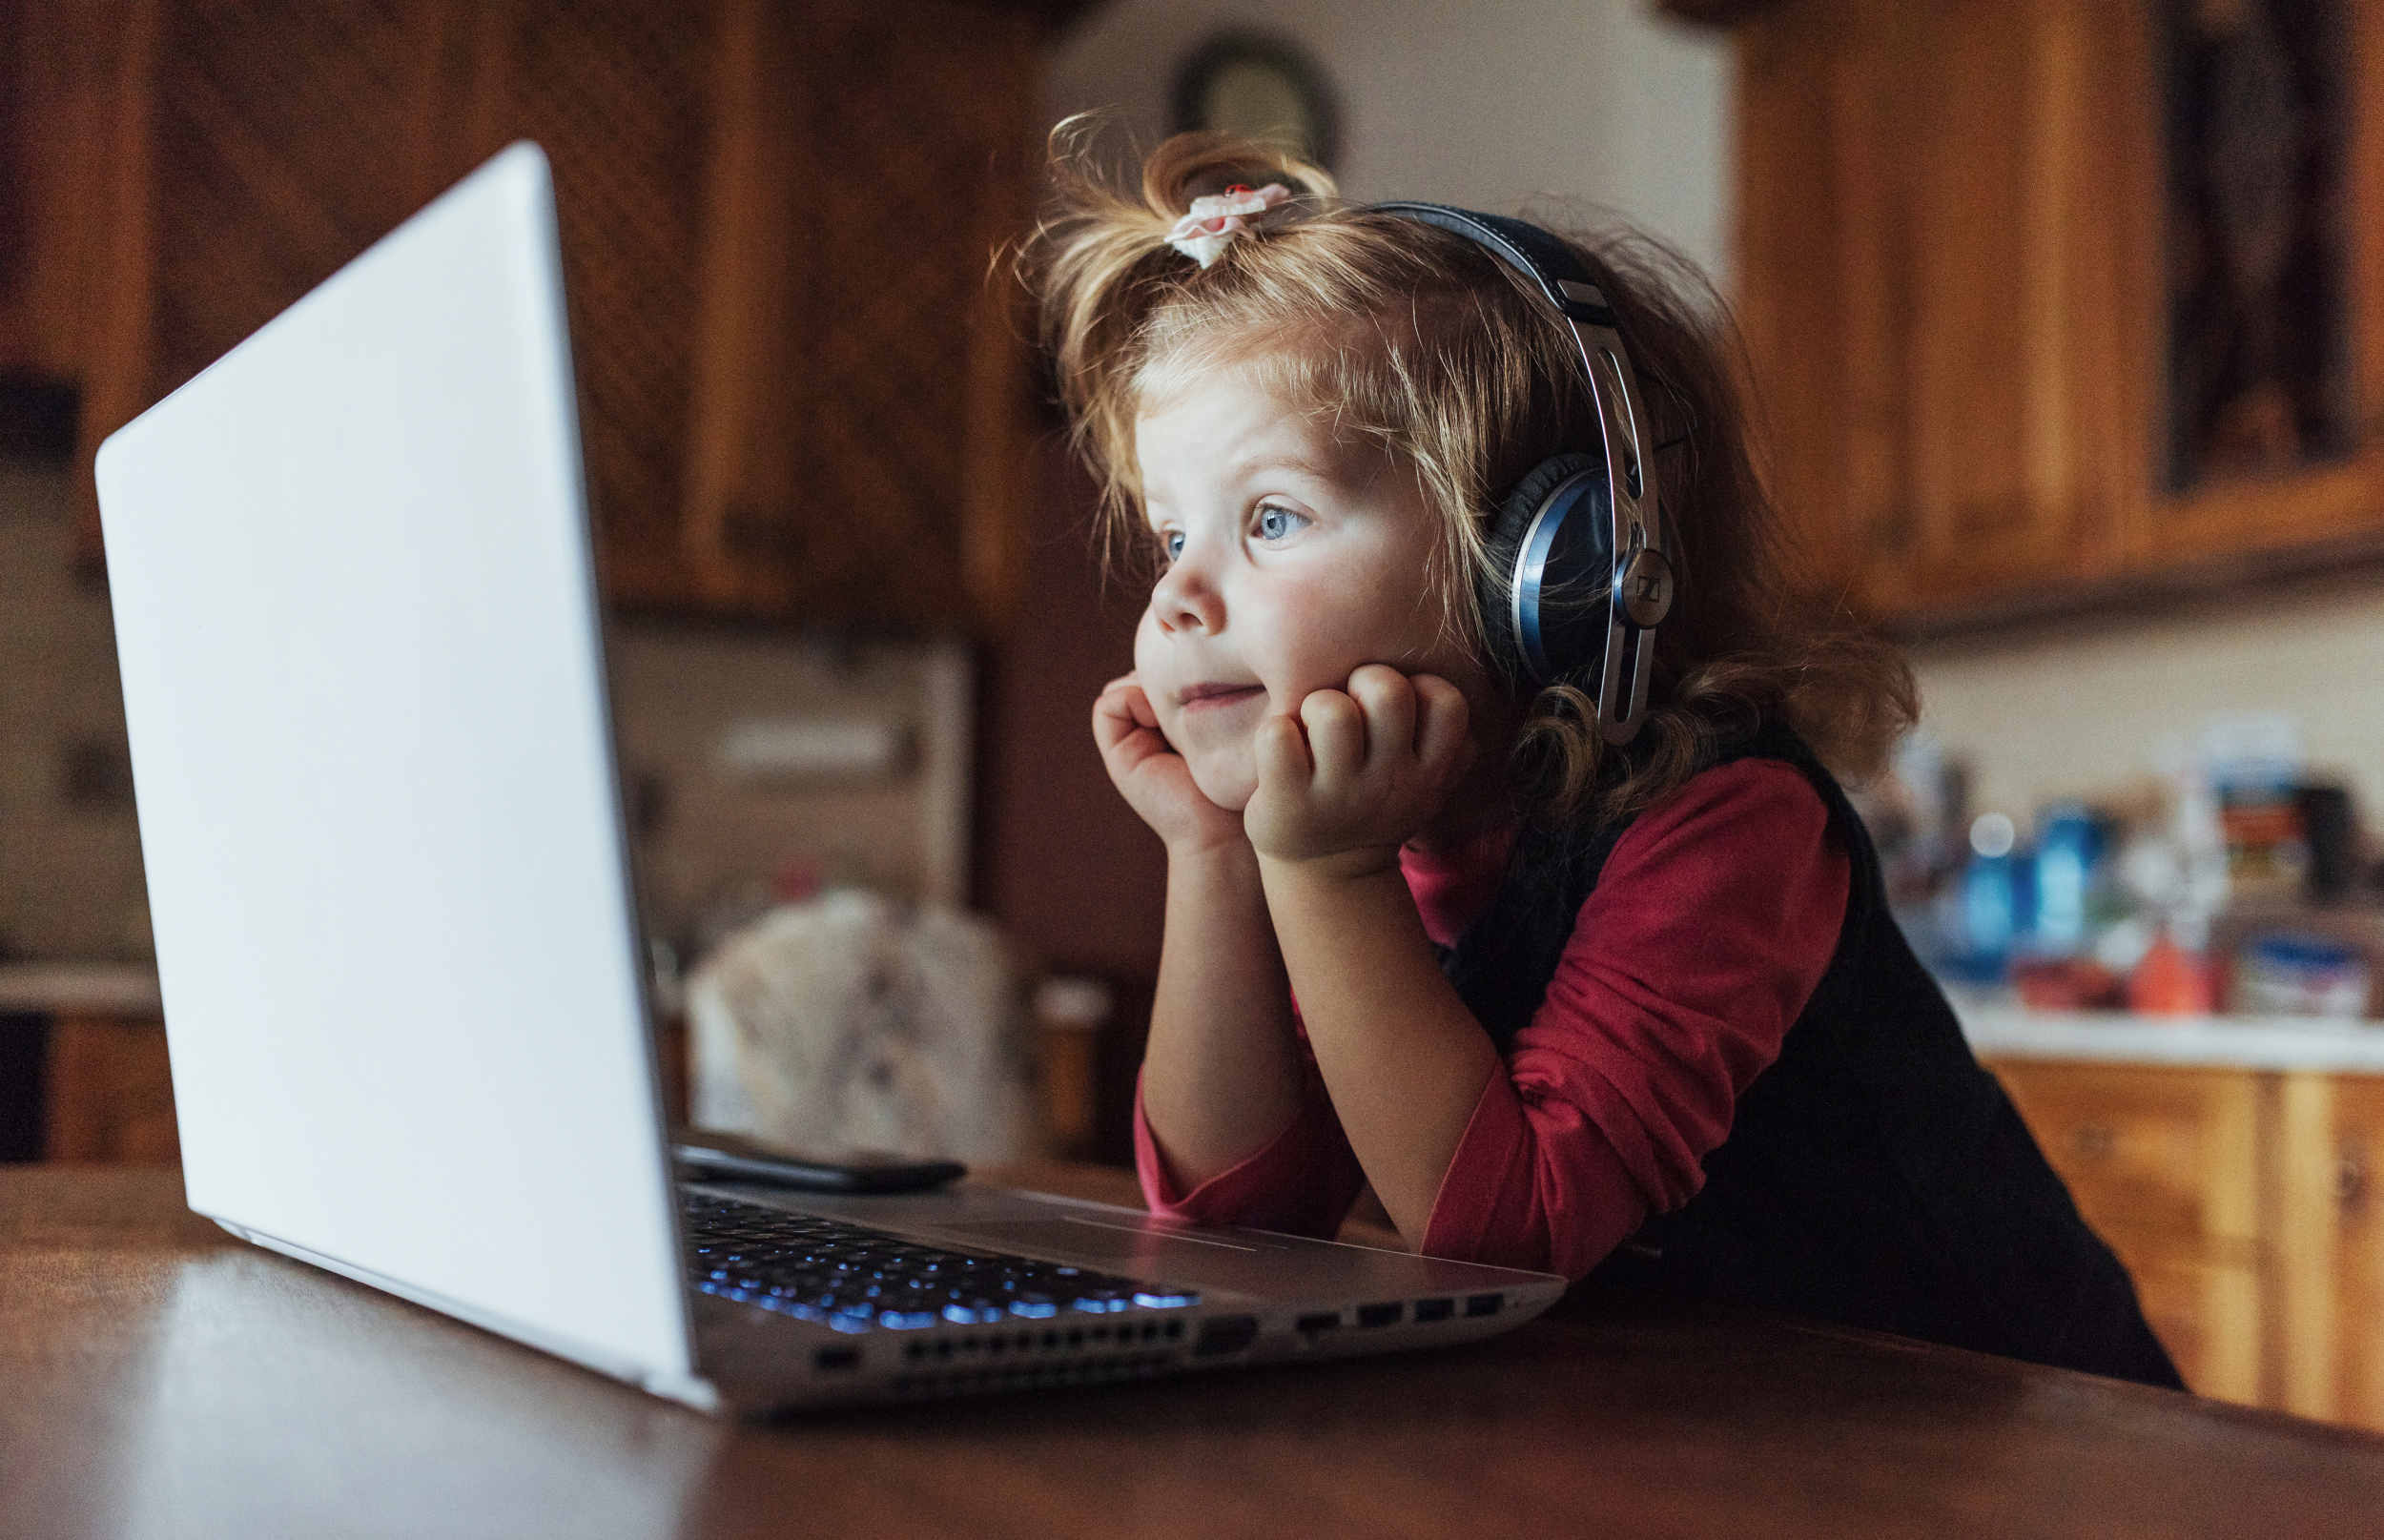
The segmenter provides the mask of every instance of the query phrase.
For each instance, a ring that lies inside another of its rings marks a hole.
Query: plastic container
[[[2238,952],[2230,985],[2229,1009],[2246,1015],[2287,1015],[2355,1019],[2366,1015],[2371,984],[2367,961],[2358,948],[2321,936],[2294,934],[2259,935],[2246,942]]]

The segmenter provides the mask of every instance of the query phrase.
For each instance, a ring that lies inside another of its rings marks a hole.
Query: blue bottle
[[[1997,983],[2006,977],[2013,951],[2030,934],[2036,917],[2035,862],[2015,848],[2015,832],[2008,816],[1989,812],[1974,821],[1971,831],[1972,856],[1959,878],[1959,948],[1945,970],[1956,978],[1974,983]]]
[[[2047,811],[2041,820],[2034,857],[2035,910],[2029,950],[2046,957],[2070,957],[2086,950],[2089,936],[2088,894],[2102,848],[2101,833],[2089,811],[2077,804],[2060,804]]]

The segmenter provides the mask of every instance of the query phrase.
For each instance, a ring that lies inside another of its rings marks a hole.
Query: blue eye
[[[1287,538],[1312,522],[1305,517],[1279,505],[1267,504],[1261,507],[1257,522],[1259,537],[1263,542],[1275,543]]]
[[[1172,564],[1180,558],[1185,542],[1185,536],[1178,530],[1162,533],[1162,547],[1167,561]]]

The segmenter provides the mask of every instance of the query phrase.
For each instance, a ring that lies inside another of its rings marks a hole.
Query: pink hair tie
[[[1234,237],[1254,228],[1250,222],[1289,199],[1292,194],[1281,183],[1272,183],[1256,190],[1236,183],[1222,194],[1198,197],[1169,233],[1168,243],[1179,252],[1195,259],[1203,270],[1214,262]]]

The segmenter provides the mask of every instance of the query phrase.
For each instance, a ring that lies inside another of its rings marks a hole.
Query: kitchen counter
[[[1947,991],[1973,1051],[1982,1057],[2134,1064],[2153,1064],[2327,1074],[2384,1074],[2384,1022],[2328,1020],[2309,1017],[2216,1016],[2153,1016],[2108,1011],[2032,1012],[2007,996]]]

